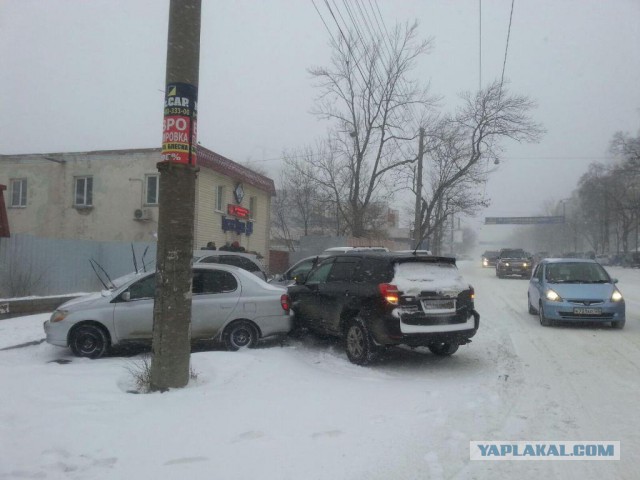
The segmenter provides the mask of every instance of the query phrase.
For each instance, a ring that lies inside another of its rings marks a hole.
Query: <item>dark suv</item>
[[[479,328],[479,315],[474,309],[474,289],[462,279],[457,269],[454,258],[414,255],[410,253],[367,253],[357,252],[333,256],[323,260],[311,271],[303,282],[288,287],[296,328],[306,328],[319,333],[344,338],[347,355],[351,362],[362,365],[369,363],[381,347],[393,345],[425,346],[438,355],[452,355],[460,345],[468,344]]]
[[[506,248],[500,250],[500,255],[496,264],[496,276],[499,278],[515,275],[526,278],[531,277],[533,261],[530,254],[521,249],[512,249]]]

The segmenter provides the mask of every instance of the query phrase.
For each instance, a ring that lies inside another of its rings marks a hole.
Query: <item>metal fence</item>
[[[146,243],[106,242],[83,240],[71,240],[42,238],[24,234],[18,234],[8,238],[0,238],[0,298],[8,298],[34,295],[39,296],[98,291],[103,288],[90,263],[91,258],[103,268],[112,279],[134,271],[132,245],[138,262],[138,267],[142,270],[142,256],[146,249],[145,263],[153,268],[156,256],[156,243]]]

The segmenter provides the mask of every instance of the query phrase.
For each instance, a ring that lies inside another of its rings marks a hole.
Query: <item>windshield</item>
[[[522,250],[504,250],[500,255],[501,258],[507,258],[516,259],[527,258],[527,254]]]
[[[611,281],[609,276],[603,267],[596,263],[560,263],[556,264],[547,264],[544,278],[550,283],[607,283]]]

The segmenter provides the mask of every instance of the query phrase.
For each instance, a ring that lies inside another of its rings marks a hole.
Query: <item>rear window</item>
[[[455,295],[468,288],[468,284],[465,283],[455,264],[449,263],[413,262],[400,262],[395,264],[394,275],[392,283],[397,286],[400,291],[406,295],[417,295],[425,291],[437,291],[450,294]]]

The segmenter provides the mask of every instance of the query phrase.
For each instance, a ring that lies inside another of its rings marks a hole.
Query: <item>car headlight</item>
[[[547,300],[554,301],[562,301],[562,299],[556,292],[552,290],[548,290],[546,294],[546,296]]]
[[[511,265],[507,262],[505,262],[505,266],[507,266],[507,267]]]
[[[50,318],[50,322],[55,323],[63,320],[69,315],[69,311],[65,310],[55,310],[51,316]]]
[[[527,267],[528,265],[525,261],[523,264],[523,267]]]
[[[620,291],[616,290],[615,289],[611,297],[611,301],[616,302],[623,300],[623,297]]]

